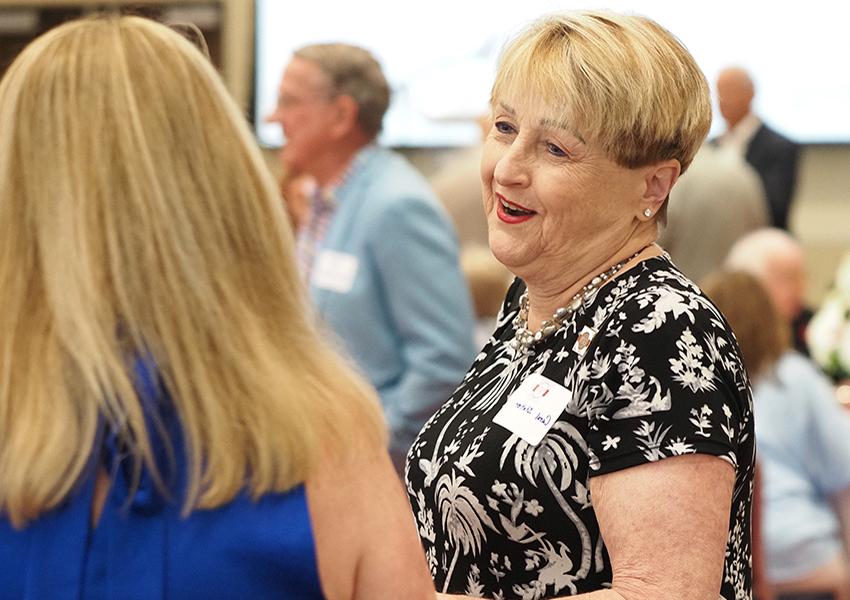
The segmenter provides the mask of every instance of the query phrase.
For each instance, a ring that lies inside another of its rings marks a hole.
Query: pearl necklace
[[[532,333],[528,327],[529,302],[527,288],[523,293],[519,301],[520,306],[519,311],[513,322],[516,329],[514,339],[510,341],[510,346],[514,351],[516,356],[527,353],[533,345],[547,338],[566,324],[567,320],[582,306],[587,298],[607,281],[613,277],[629,262],[638,256],[645,248],[641,250],[592,278],[570,301],[567,306],[558,308],[551,318],[542,322],[539,331]]]

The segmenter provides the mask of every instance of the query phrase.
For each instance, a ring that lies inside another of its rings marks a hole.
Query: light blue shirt
[[[458,386],[475,356],[473,311],[468,286],[459,266],[457,241],[450,221],[423,177],[399,154],[373,145],[354,158],[356,166],[333,192],[337,207],[316,252],[316,261],[309,282],[310,295],[331,339],[339,350],[346,351],[378,392],[391,433],[390,453],[400,471],[411,443],[425,423]]]
[[[789,581],[803,577],[835,558],[842,549],[840,523],[829,498],[850,487],[850,414],[838,404],[832,385],[806,357],[789,350],[781,357],[772,373],[762,378],[754,388],[755,422],[758,456],[762,471],[763,532],[768,578],[776,582]]]

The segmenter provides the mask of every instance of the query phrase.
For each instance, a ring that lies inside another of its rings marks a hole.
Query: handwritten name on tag
[[[312,278],[312,282],[316,287],[340,293],[346,293],[350,291],[354,283],[358,268],[358,259],[352,255],[325,249],[317,258]]]
[[[509,398],[493,419],[494,423],[502,426],[531,445],[536,446],[556,422],[572,397],[572,391],[539,374],[530,374]]]

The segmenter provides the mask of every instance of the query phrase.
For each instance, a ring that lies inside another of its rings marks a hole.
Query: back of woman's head
[[[321,345],[305,311],[306,299],[292,260],[292,242],[275,187],[240,113],[206,58],[183,37],[161,24],[135,17],[98,17],[65,24],[34,41],[13,63],[0,85],[0,329],[0,508],[19,523],[60,502],[82,472],[100,418],[105,417],[122,435],[140,459],[154,467],[141,406],[131,378],[133,358],[151,357],[180,414],[190,463],[188,505],[217,506],[231,497],[246,483],[254,493],[284,489],[303,479],[325,430],[335,428],[335,409],[379,428],[373,401],[341,403],[338,395],[369,397],[364,385]]]
[[[769,371],[789,345],[789,332],[787,326],[779,316],[767,293],[757,279],[748,273],[740,271],[717,271],[708,275],[700,284],[703,291],[715,304],[727,319],[738,342],[748,373],[754,381]]]

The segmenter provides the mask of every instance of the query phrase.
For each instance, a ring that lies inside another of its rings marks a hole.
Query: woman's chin
[[[492,254],[498,261],[515,275],[520,276],[516,269],[522,269],[522,266],[528,262],[527,257],[527,248],[515,239],[490,231],[489,243]]]

